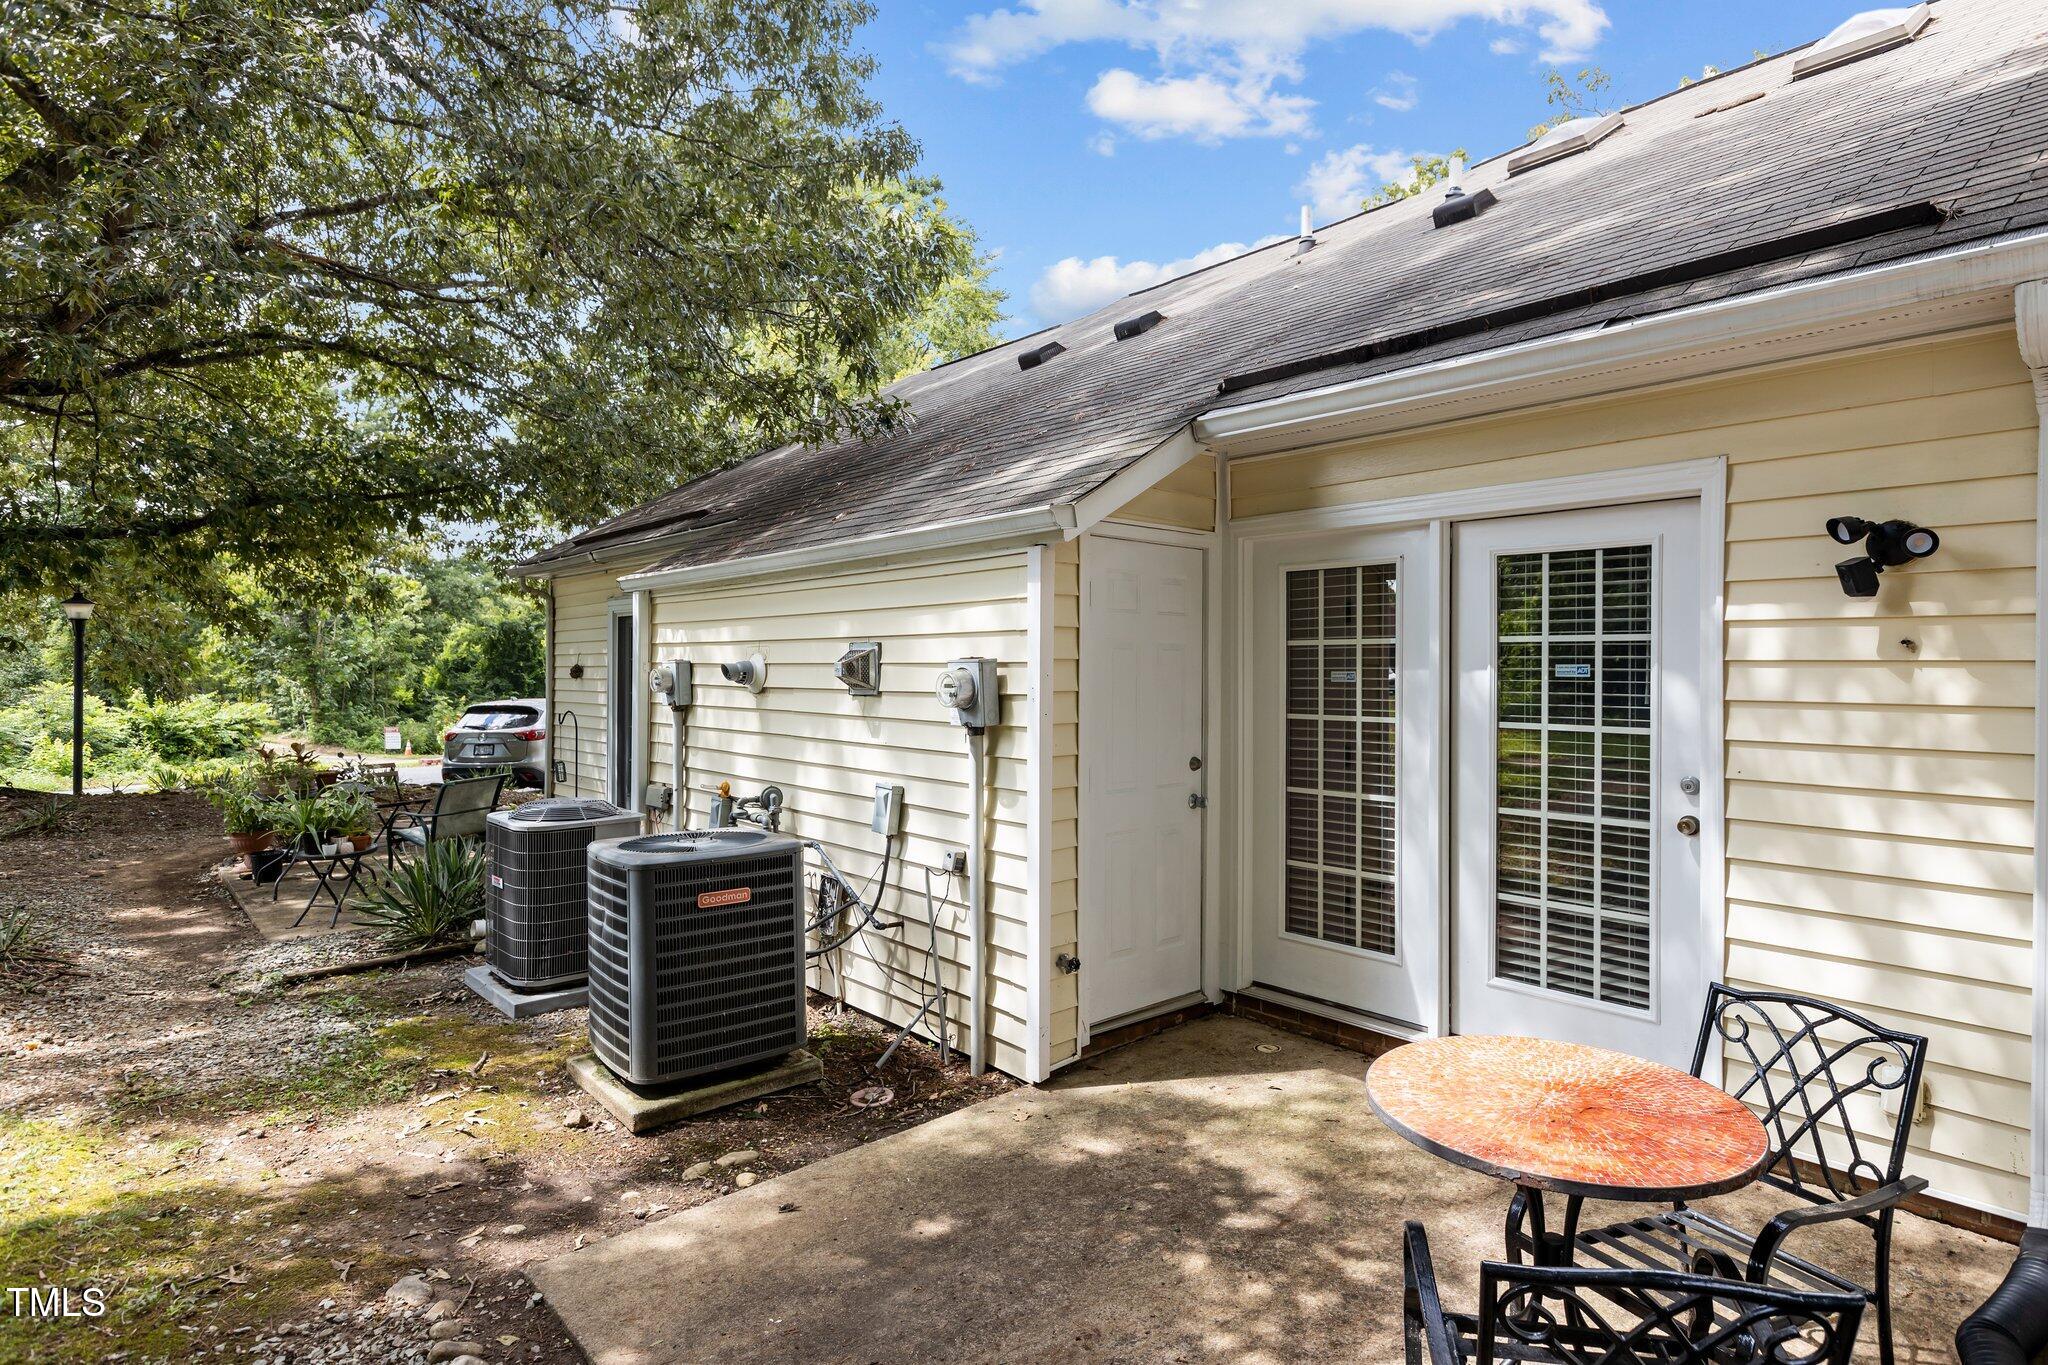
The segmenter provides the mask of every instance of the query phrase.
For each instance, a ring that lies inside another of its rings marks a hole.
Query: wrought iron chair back
[[[1712,1081],[1715,1061],[1723,1065],[1722,1089],[1756,1108],[1771,1142],[1771,1155],[1760,1180],[1817,1204],[1838,1203],[1900,1179],[1928,1045],[1925,1037],[1887,1028],[1825,1001],[1786,993],[1746,991],[1714,983],[1710,990],[1694,1059],[1693,1074]],[[1898,1116],[1887,1136],[1858,1131],[1850,1109],[1865,1102],[1882,1108],[1888,1100],[1896,1103]],[[1857,1219],[1875,1230],[1882,1215],[1866,1213]]]
[[[1483,1262],[1476,1356],[1481,1363],[1539,1354],[1581,1365],[1849,1365],[1865,1304],[1860,1295],[1812,1293],[1668,1271],[1544,1267]]]

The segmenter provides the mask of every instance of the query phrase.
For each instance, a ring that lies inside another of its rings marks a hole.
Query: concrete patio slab
[[[215,876],[260,935],[269,942],[316,937],[365,927],[354,915],[361,893],[351,896],[336,921],[334,905],[323,892],[300,923],[294,925],[314,889],[315,875],[304,866],[296,866],[283,878],[273,899],[271,884],[258,885],[242,870],[239,858],[216,866]],[[363,877],[368,878],[371,871],[366,867]]]
[[[1238,1019],[1215,1017],[1174,1029],[1066,1072],[1050,1087],[1013,1092],[531,1268],[531,1277],[596,1365],[734,1361],[869,1362],[1050,1359],[1188,1361],[1400,1360],[1400,1223],[1424,1219],[1453,1306],[1475,1302],[1477,1262],[1499,1254],[1508,1188],[1421,1154],[1376,1122],[1362,1093],[1365,1058]],[[1999,1280],[2012,1249],[1905,1215],[1895,1248],[1901,1362],[1949,1361],[1954,1326]],[[1870,1256],[1867,1234],[1836,1228],[1803,1233],[1802,1252],[1861,1274]],[[1753,1190],[1710,1203],[1726,1216],[1757,1224],[1775,1202]],[[1630,1206],[1588,1206],[1588,1218],[1621,1217]]]

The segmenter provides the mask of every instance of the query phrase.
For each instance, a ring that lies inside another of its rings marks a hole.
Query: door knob
[[[1692,814],[1680,816],[1676,822],[1676,829],[1682,834],[1689,836],[1698,836],[1701,826],[1699,819]]]

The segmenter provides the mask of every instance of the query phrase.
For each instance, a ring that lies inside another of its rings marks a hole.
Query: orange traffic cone
[[[405,746],[404,751],[405,756],[414,756],[414,752],[413,745],[408,741]]]

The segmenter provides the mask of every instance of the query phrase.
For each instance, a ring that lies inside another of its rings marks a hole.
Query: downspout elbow
[[[1958,1327],[1955,1343],[1961,1365],[2030,1365],[2048,1351],[2048,1228],[2034,1228],[2024,1235],[2021,1251],[1996,1291]]]

